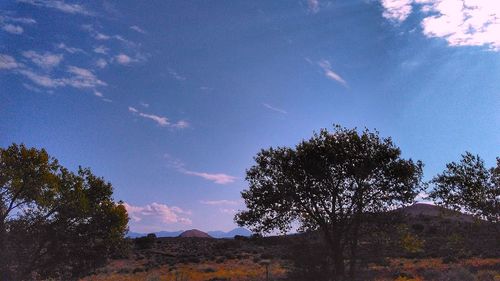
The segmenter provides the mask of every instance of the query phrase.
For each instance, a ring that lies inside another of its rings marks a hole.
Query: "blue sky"
[[[244,208],[239,193],[246,187],[244,170],[252,165],[252,157],[262,148],[281,145],[292,146],[321,128],[330,128],[334,123],[349,127],[377,128],[383,136],[391,136],[407,157],[425,162],[425,176],[428,180],[465,151],[480,154],[491,167],[500,151],[500,5],[496,1],[478,0],[221,1],[94,1],[22,0],[1,2],[0,8],[0,146],[5,147],[14,142],[45,149],[65,166],[75,170],[79,165],[91,167],[94,173],[112,182],[115,188],[115,199],[125,201],[131,217],[130,230],[142,232],[198,228],[204,230],[229,230],[235,226],[232,220],[235,211]]]

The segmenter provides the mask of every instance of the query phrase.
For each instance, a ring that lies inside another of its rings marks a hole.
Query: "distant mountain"
[[[214,238],[234,238],[234,236],[238,235],[247,237],[252,235],[252,232],[244,228],[239,227],[227,232],[221,231],[211,231],[207,232],[208,235]],[[179,237],[184,231],[185,230],[181,230],[177,231],[164,231],[154,232],[154,234],[158,237]],[[131,238],[145,237],[148,233],[128,232],[126,236],[126,237]]]
[[[171,231],[173,232],[163,231],[155,232],[153,233],[157,236],[155,237],[177,237],[183,232],[185,232],[182,230],[178,230],[180,231]],[[126,237],[131,238],[135,238],[147,236],[148,233],[142,233],[132,232],[128,232],[126,236]]]
[[[473,222],[474,218],[473,216],[456,211],[448,209],[443,207],[430,204],[422,203],[416,203],[412,205],[402,208],[396,210],[412,217],[420,216],[439,217],[449,219],[454,221]]]
[[[207,232],[209,235],[215,238],[235,238],[233,237],[237,235],[241,236],[245,236],[247,237],[252,235],[252,232],[247,229],[243,228],[239,227],[241,228],[236,228],[228,232],[218,231],[211,231]]]
[[[193,230],[188,230],[181,233],[178,237],[189,238],[213,238],[208,234],[206,233],[196,229],[191,229]]]

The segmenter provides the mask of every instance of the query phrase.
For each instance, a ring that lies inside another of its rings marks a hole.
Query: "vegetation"
[[[367,219],[366,213],[378,213],[411,203],[422,187],[422,162],[402,159],[400,149],[393,144],[390,138],[380,138],[377,132],[371,132],[366,129],[360,134],[356,129],[348,129],[336,126],[333,132],[322,130],[307,141],[303,141],[294,148],[281,147],[262,150],[255,158],[256,164],[248,170],[246,179],[249,183],[249,189],[241,193],[248,209],[237,214],[235,220],[242,226],[248,226],[255,232],[269,232],[277,229],[285,233],[295,223],[300,224],[300,230],[320,230],[329,249],[328,255],[334,260],[330,276],[339,280],[344,278],[344,262],[348,251],[350,263],[350,277],[354,276],[361,224]],[[325,269],[330,272],[330,266]]]
[[[0,150],[0,280],[27,280],[51,278],[69,280],[88,274],[106,263],[108,259],[120,253],[127,228],[128,218],[125,208],[113,201],[111,184],[96,176],[88,169],[80,168],[74,173],[63,167],[43,149],[39,150],[21,145],[14,144],[5,149]]]
[[[336,126],[333,132],[323,130],[293,148],[281,147],[262,150],[255,158],[255,165],[246,171],[249,188],[241,193],[248,209],[237,214],[234,219],[242,226],[248,226],[256,233],[250,237],[237,236],[233,239],[215,239],[204,237],[159,238],[154,234],[134,239],[124,239],[129,218],[124,206],[112,198],[113,186],[84,167],[74,173],[63,167],[45,151],[14,144],[0,152],[0,280],[141,280],[216,281],[287,280],[292,281],[315,280],[441,280],[500,281],[500,209],[500,157],[496,167],[487,169],[479,156],[466,152],[459,163],[452,162],[429,183],[422,182],[422,163],[401,158],[401,151],[392,141],[366,129],[361,132]],[[434,185],[428,196],[441,206],[421,204],[409,205],[428,183]],[[300,234],[276,236],[262,235],[275,231],[287,232],[294,226],[299,226]]]
[[[447,164],[444,172],[433,179],[435,186],[434,190],[430,193],[430,197],[438,204],[457,210],[462,210],[474,215],[481,219],[486,219],[495,222],[500,222],[500,158],[497,158],[497,166],[490,169],[485,168],[484,162],[481,158],[470,153],[466,152],[459,163],[454,162]]]

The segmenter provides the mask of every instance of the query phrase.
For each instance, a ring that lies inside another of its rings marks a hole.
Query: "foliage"
[[[480,218],[496,222],[500,222],[500,158],[497,158],[497,167],[489,169],[485,168],[484,161],[478,156],[466,152],[459,163],[453,162],[446,165],[446,169],[443,173],[436,176],[432,181],[435,185],[434,190],[430,193],[430,197],[438,204],[457,210],[463,210]]]
[[[125,208],[113,201],[111,184],[96,176],[89,169],[79,168],[77,173],[71,172],[62,166],[43,149],[28,148],[23,145],[14,144],[5,149],[0,149],[0,261],[0,276],[2,280],[20,280],[46,278],[69,279],[89,273],[105,263],[108,258],[118,253],[122,249],[128,218]]]
[[[237,214],[235,219],[240,226],[249,226],[255,232],[270,232],[277,229],[283,232],[289,231],[294,223],[298,223],[301,230],[321,230],[332,255],[335,269],[334,276],[344,276],[344,254],[349,249],[352,270],[356,256],[359,228],[364,219],[365,214],[379,212],[413,202],[414,198],[421,188],[422,162],[402,159],[400,149],[395,146],[390,138],[380,138],[377,132],[371,132],[366,129],[360,134],[356,129],[348,129],[336,126],[332,133],[324,129],[308,140],[304,140],[294,148],[284,147],[272,148],[261,150],[255,158],[256,164],[247,171],[246,179],[250,188],[241,193],[248,209]]]

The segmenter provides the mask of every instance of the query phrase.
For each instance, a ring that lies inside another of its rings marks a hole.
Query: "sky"
[[[63,165],[73,170],[80,166],[87,167],[113,184],[115,200],[123,200],[131,218],[130,231],[147,232],[198,228],[202,230],[229,230],[235,227],[233,215],[245,207],[239,193],[246,188],[245,170],[253,164],[253,158],[260,149],[279,146],[293,146],[322,128],[332,128],[333,123],[348,127],[377,129],[383,137],[390,137],[401,148],[403,157],[424,161],[425,178],[430,179],[466,151],[481,155],[487,166],[493,166],[500,152],[500,2],[488,0],[389,0],[183,1],[110,1],[17,0],[0,2],[0,147],[22,142],[31,147],[44,148]]]

